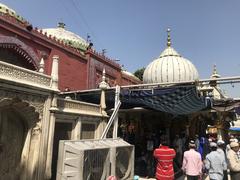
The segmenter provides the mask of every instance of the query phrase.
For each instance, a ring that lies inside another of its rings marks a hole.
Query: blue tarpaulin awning
[[[188,114],[199,111],[206,108],[207,106],[206,99],[203,97],[199,97],[197,93],[196,89],[197,88],[193,87],[191,87],[187,86],[183,87],[159,88],[147,90],[135,90],[123,89],[121,92],[121,98],[124,102],[131,103],[136,103],[141,104],[156,110],[173,114]]]
[[[159,111],[173,114],[180,115],[188,114],[200,111],[207,108],[210,108],[212,103],[210,99],[199,95],[196,89],[196,86],[193,85],[189,86],[180,86],[182,87],[177,86],[167,87],[163,88],[163,87],[159,88],[159,87],[151,89],[129,89],[125,88],[121,89],[120,93],[121,109],[128,109],[136,107],[142,107],[147,109],[151,109]],[[74,99],[99,104],[101,91],[97,91],[85,92],[79,92],[73,95]],[[107,109],[110,109],[114,107],[115,93],[115,89],[107,89],[106,92],[106,99]]]
[[[234,131],[240,131],[240,127],[230,127],[229,130]]]

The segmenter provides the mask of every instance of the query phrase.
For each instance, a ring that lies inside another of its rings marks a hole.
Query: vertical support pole
[[[111,150],[110,156],[111,168],[111,175],[114,176],[116,175],[116,147],[112,147]]]
[[[113,136],[114,139],[117,138],[118,130],[118,114],[117,114],[114,120]],[[120,94],[120,86],[117,85],[116,87],[115,96],[115,108],[120,100],[119,96]]]

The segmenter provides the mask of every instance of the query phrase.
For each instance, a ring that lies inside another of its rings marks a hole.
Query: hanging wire
[[[70,3],[72,6],[76,11],[76,12],[82,20],[83,24],[84,23],[88,30],[90,34],[95,40],[96,41],[100,44],[101,47],[104,47],[103,44],[97,37],[93,31],[85,17],[82,12],[80,8],[79,1],[69,0],[71,1],[66,1],[69,2],[70,2]]]

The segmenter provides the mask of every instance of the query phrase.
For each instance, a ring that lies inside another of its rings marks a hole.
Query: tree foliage
[[[143,75],[145,68],[144,66],[143,68],[137,69],[133,74],[137,77],[142,81],[143,79]]]

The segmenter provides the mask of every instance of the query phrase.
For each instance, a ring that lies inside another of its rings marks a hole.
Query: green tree
[[[143,68],[137,69],[133,74],[137,77],[142,81],[143,79],[143,75],[145,68],[144,66]]]

